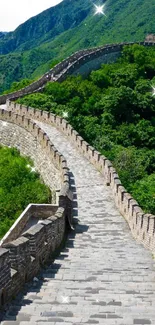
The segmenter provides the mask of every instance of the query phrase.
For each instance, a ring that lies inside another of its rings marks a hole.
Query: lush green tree
[[[135,181],[140,179],[146,176],[146,165],[145,156],[139,155],[139,153],[135,147],[131,147],[125,148],[122,147],[122,149],[118,151],[116,150],[114,161],[114,165],[116,168],[125,187],[130,191]]]
[[[107,88],[111,83],[110,77],[107,74],[104,70],[105,69],[99,69],[101,70],[93,71],[91,72],[90,76],[90,80],[92,80],[92,82],[96,85],[101,88]]]
[[[119,124],[124,121],[129,120],[127,121],[132,121],[133,119],[134,105],[134,94],[132,89],[128,87],[124,86],[120,86],[119,88],[113,87],[109,87],[106,92],[101,98],[101,100],[97,103],[98,107],[102,108],[103,112],[107,112],[111,114],[112,114]]]
[[[155,173],[154,173],[139,180],[133,184],[132,189],[132,193],[135,198],[136,196],[137,201],[144,211],[154,214],[155,214]]]
[[[34,171],[32,162],[29,158],[21,157],[17,149],[13,148],[0,147],[0,236],[3,236],[4,234],[14,222],[16,219],[26,207],[30,203],[50,203],[50,198],[51,196],[49,188],[43,184],[43,183],[39,178],[39,174]]]
[[[10,89],[6,91],[4,91],[4,94],[7,94],[21,89],[24,88],[33,82],[33,80],[28,79],[24,79],[18,82],[13,82]]]

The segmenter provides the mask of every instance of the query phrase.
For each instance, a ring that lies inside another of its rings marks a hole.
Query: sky
[[[22,23],[24,22],[31,17],[36,15],[44,10],[45,10],[61,2],[63,0],[0,0],[0,31],[12,31]]]

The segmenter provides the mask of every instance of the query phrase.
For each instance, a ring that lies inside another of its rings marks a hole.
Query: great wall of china
[[[32,279],[38,272],[60,248],[63,242],[66,227],[72,227],[72,206],[74,202],[75,194],[75,189],[72,185],[76,160],[75,156],[69,168],[66,158],[68,154],[65,150],[61,153],[59,138],[65,137],[66,141],[71,144],[76,152],[76,156],[84,157],[83,165],[89,163],[89,167],[93,165],[93,170],[89,173],[97,173],[95,177],[101,181],[94,180],[92,187],[100,185],[98,189],[100,202],[104,196],[104,191],[110,190],[111,196],[110,201],[115,201],[116,207],[112,215],[118,214],[117,209],[127,222],[133,236],[138,241],[134,244],[140,252],[141,258],[144,253],[144,260],[142,264],[148,261],[149,266],[154,264],[148,252],[138,244],[142,244],[154,254],[155,252],[155,216],[145,214],[137,203],[122,185],[116,172],[111,163],[107,158],[103,156],[87,143],[72,127],[66,120],[48,112],[23,106],[11,101],[26,94],[31,93],[43,87],[47,80],[54,78],[53,81],[63,81],[68,74],[77,73],[82,73],[82,67],[84,67],[83,72],[88,73],[92,68],[98,68],[104,56],[113,55],[105,60],[115,60],[122,50],[123,44],[118,44],[102,48],[82,51],[78,52],[65,60],[52,69],[38,81],[23,89],[12,94],[0,96],[0,104],[6,104],[6,109],[0,108],[0,120],[8,125],[8,140],[5,132],[2,132],[0,141],[2,144],[16,146],[19,141],[19,135],[24,138],[25,143],[27,133],[31,138],[31,143],[37,141],[39,148],[43,153],[48,162],[45,175],[42,169],[38,170],[43,174],[43,179],[47,180],[52,164],[56,168],[60,182],[60,193],[58,203],[50,206],[44,205],[40,207],[32,205],[29,208],[15,224],[1,243],[0,254],[0,305],[3,306],[22,289],[24,283]],[[32,215],[41,219],[39,223],[31,227],[23,232]],[[155,313],[149,323],[149,313],[146,313],[148,322],[131,323],[127,320],[123,323],[116,322],[115,324],[153,324],[151,321],[155,319]],[[20,150],[23,154],[26,146],[30,148],[30,141],[26,145],[20,142]],[[152,283],[152,291],[154,292],[155,286],[150,273],[148,270],[148,277]],[[155,43],[147,42],[141,42],[140,45],[153,46]],[[91,194],[88,181],[85,197],[89,197],[89,190]],[[84,168],[81,177],[82,182],[81,186],[85,184]],[[92,198],[92,207],[97,208],[97,202]],[[28,320],[26,324],[38,324],[37,322]],[[30,151],[34,153],[36,149],[32,146]],[[107,214],[110,214],[111,208],[107,207]],[[99,322],[100,317],[94,316],[94,319]],[[57,321],[53,318],[50,322],[57,324]],[[9,319],[1,324],[10,324]],[[15,136],[11,143],[12,131]],[[52,129],[55,135],[52,142]],[[115,219],[109,223],[115,225]],[[140,260],[137,264],[137,269],[139,269]],[[114,324],[109,322],[106,320],[105,324]],[[135,319],[139,319],[136,312]],[[123,321],[127,316],[123,314]],[[103,214],[103,209],[100,209],[100,213]],[[83,214],[83,223],[86,222]],[[64,319],[69,323],[68,317]],[[13,128],[14,127],[18,128],[18,132]],[[133,258],[133,263],[138,256]],[[15,324],[12,319],[11,324]],[[69,156],[72,156],[69,150]],[[147,293],[144,299],[147,299]],[[79,324],[83,324],[81,320]],[[123,242],[119,244],[122,246]],[[90,286],[89,279],[88,286]]]
[[[48,81],[63,81],[68,75],[77,74],[83,74],[87,75],[91,71],[99,68],[102,63],[114,62],[116,58],[120,55],[123,48],[123,46],[137,44],[145,46],[154,46],[155,42],[147,41],[136,43],[126,43],[106,45],[96,48],[88,49],[79,51],[75,53],[58,64],[46,73],[39,79],[26,87],[18,91],[5,95],[0,96],[0,105],[5,104],[7,99],[11,99],[13,100],[34,92],[39,91],[43,88]]]

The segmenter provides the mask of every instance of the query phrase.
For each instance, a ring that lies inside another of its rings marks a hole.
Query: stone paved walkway
[[[1,325],[52,325],[50,324],[60,325],[98,324],[107,325],[155,324],[155,277],[154,262],[150,252],[146,250],[132,238],[127,224],[115,207],[110,188],[103,185],[103,181],[101,176],[88,161],[79,154],[62,134],[54,128],[40,123],[60,152],[66,157],[69,167],[74,175],[77,194],[78,210],[77,209],[75,200],[75,215],[78,211],[78,222],[73,232],[69,235],[66,247],[55,261],[55,263],[42,273],[42,280],[35,282],[25,290],[25,294],[19,296],[9,309]]]

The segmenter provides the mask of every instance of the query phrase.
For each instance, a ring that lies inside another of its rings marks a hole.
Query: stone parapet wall
[[[56,203],[56,190],[60,190],[61,184],[61,172],[53,163],[49,155],[47,155],[46,148],[44,149],[38,141],[36,137],[34,137],[31,133],[26,131],[24,128],[12,123],[0,120],[0,144],[10,147],[14,147],[19,150],[21,155],[30,157],[34,164],[34,170],[39,172],[41,178],[47,186],[48,185],[51,191],[52,203]],[[30,168],[31,171],[31,167]]]
[[[74,73],[79,70],[80,67],[93,60],[97,59],[101,56],[102,58],[105,54],[106,57],[108,54],[115,53],[120,53],[122,49],[125,44],[124,42],[124,45],[120,44],[113,45],[100,47],[95,49],[90,53],[85,53],[81,56],[74,62],[69,65],[66,69],[62,71],[60,75],[57,79],[57,81],[61,82],[61,81],[65,80],[68,75],[76,74]],[[92,71],[94,69],[95,71],[95,67],[92,67]],[[131,45],[135,43],[130,43],[130,45]]]
[[[61,179],[64,185],[67,181],[69,185],[69,176],[68,172],[67,163],[64,157],[58,151],[50,140],[46,133],[34,122],[25,116],[21,116],[10,111],[11,112],[5,111],[7,110],[0,109],[0,120],[10,123],[12,123],[16,125],[22,129],[26,130],[40,146],[41,146],[42,152],[46,154],[46,157],[49,157],[52,164],[54,164],[56,168],[60,171]],[[3,137],[3,134],[0,136]]]
[[[126,190],[122,185],[118,175],[116,171],[113,167],[111,162],[99,152],[97,151],[84,140],[72,127],[66,120],[60,117],[48,112],[40,111],[38,109],[34,109],[8,101],[7,104],[8,110],[10,110],[28,118],[30,117],[36,120],[37,119],[42,122],[48,123],[55,126],[69,138],[79,150],[81,154],[85,156],[100,172],[103,175],[105,183],[111,187],[114,197],[116,205],[121,213],[127,221],[134,237],[146,247],[154,253],[155,253],[155,215],[146,214],[144,213],[138,203],[133,198]]]
[[[25,116],[21,116],[13,112],[0,109],[0,120],[7,123],[14,124],[23,129],[36,138],[42,149],[50,159],[52,164],[54,164],[59,169],[61,177],[61,185],[58,205],[30,205],[14,226],[10,234],[10,240],[15,239],[15,240],[7,242],[4,240],[0,249],[0,307],[8,301],[20,291],[25,282],[33,278],[44,264],[55,254],[62,244],[63,242],[65,231],[68,226],[72,227],[72,192],[70,188],[70,181],[69,172],[65,158],[58,151],[51,142],[46,133],[35,123]],[[28,221],[31,214],[36,217],[44,216],[43,220],[40,220],[39,224],[33,226],[23,233],[23,229]]]
[[[69,75],[75,74],[76,70],[77,70],[83,65],[90,61],[98,58],[103,56],[103,55],[107,56],[109,54],[116,53],[120,53],[123,47],[123,46],[128,45],[138,44],[146,46],[154,46],[155,44],[154,42],[150,42],[144,41],[146,42],[132,43],[134,42],[126,43],[114,44],[106,45],[95,48],[83,50],[76,52],[72,55],[61,62],[51,69],[46,73],[39,79],[31,84],[15,92],[0,96],[0,105],[5,104],[7,99],[16,99],[32,93],[37,91],[41,91],[44,86],[47,82],[51,80],[54,81],[63,81]],[[91,67],[95,70],[95,65]]]
[[[59,207],[55,215],[55,216],[47,218],[46,220],[42,220],[39,224],[33,226],[25,232],[19,237],[15,240],[5,244],[3,244],[3,248],[0,248],[0,306],[3,306],[4,304],[12,299],[12,297],[16,296],[26,282],[30,280],[35,276],[36,276],[40,269],[50,261],[50,260],[56,253],[60,247],[63,242],[66,229],[67,225],[66,221],[67,219],[65,208]]]
[[[12,226],[0,242],[0,247],[2,247],[7,243],[17,239],[21,234],[26,227],[29,227],[29,222],[31,218],[32,217],[36,219],[36,222],[40,219],[44,220],[53,215],[57,212],[58,208],[58,205],[48,204],[29,204],[26,208],[14,223]]]

